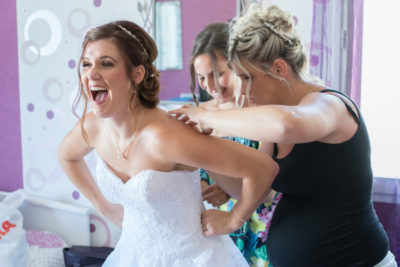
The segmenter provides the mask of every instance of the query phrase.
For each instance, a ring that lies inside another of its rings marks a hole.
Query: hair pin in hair
[[[136,40],[138,42],[142,49],[146,57],[148,56],[147,52],[143,45],[137,37],[131,32],[121,25],[116,25],[130,36]]]
[[[233,41],[233,43],[229,52],[228,57],[228,66],[229,66],[233,56],[236,51],[237,46],[239,41],[239,37],[237,37],[232,39]]]
[[[286,42],[288,44],[291,46],[295,45],[294,44],[293,41],[288,38],[280,31],[276,29],[274,25],[270,22],[265,20],[264,23],[264,25]]]

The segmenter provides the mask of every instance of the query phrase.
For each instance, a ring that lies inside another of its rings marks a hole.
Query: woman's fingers
[[[178,118],[178,119],[186,123],[188,120],[189,122],[189,117],[188,117],[184,115],[183,115]]]
[[[176,112],[178,113],[171,113],[176,116],[174,116],[174,117],[179,120],[192,127],[196,126],[198,124],[195,122],[190,120],[190,119],[185,113],[181,112]]]
[[[215,207],[219,207],[221,205],[225,203],[229,200],[229,195],[228,195],[215,184],[213,184],[203,189],[202,194],[204,202],[205,201],[206,201]]]
[[[188,121],[186,124],[192,127],[198,126],[197,125],[197,123],[192,121]],[[199,131],[199,129],[197,128],[195,129]]]
[[[203,196],[212,192],[215,191],[213,184],[211,185],[210,185],[204,188],[202,191]]]
[[[185,114],[185,110],[190,107],[194,105],[191,104],[184,104],[183,106],[177,109],[171,110],[168,111],[169,114],[175,114],[177,116],[181,116],[179,115]]]
[[[201,214],[201,224],[204,237],[205,236],[210,236],[211,234],[209,230],[211,230],[211,227],[209,225],[209,220],[207,215],[207,211]]]
[[[175,117],[178,117],[182,115],[183,114],[185,113],[182,111],[182,108],[178,108],[180,109],[169,110],[168,113],[172,115],[175,115]]]
[[[207,188],[202,191],[203,200],[205,200],[209,202],[210,201],[214,198],[215,198],[217,193],[216,192],[214,187],[210,186],[207,187]]]
[[[220,235],[227,234],[231,233],[234,229],[230,226],[229,217],[230,217],[230,213],[228,212],[212,209],[203,212],[201,218],[201,223],[204,237],[205,236]]]

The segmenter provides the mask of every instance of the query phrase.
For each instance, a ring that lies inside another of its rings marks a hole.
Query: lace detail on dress
[[[227,266],[249,266],[228,236],[203,237],[200,221],[200,215],[204,208],[201,195],[200,178],[199,170],[191,171],[177,171],[165,172],[153,170],[144,170],[124,183],[115,175],[105,162],[99,159],[96,170],[98,184],[105,197],[114,203],[118,203],[124,206],[124,219],[122,225],[122,231],[120,239],[114,251],[107,259],[103,266]]]

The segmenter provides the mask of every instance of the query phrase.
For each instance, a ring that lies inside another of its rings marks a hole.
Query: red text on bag
[[[2,226],[2,230],[0,230],[0,238],[1,240],[3,235],[4,236],[9,232],[11,228],[15,228],[16,226],[16,225],[12,223],[7,220],[3,222],[1,226]],[[2,231],[3,230],[5,231]]]

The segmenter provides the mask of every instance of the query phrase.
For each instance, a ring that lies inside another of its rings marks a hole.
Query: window
[[[400,178],[400,88],[398,80],[400,70],[398,66],[400,59],[399,47],[400,39],[397,29],[399,22],[400,1],[384,0],[381,1],[364,1],[363,38],[362,74],[361,87],[361,109],[368,128],[371,141],[372,151],[372,165],[375,177],[379,177]]]

